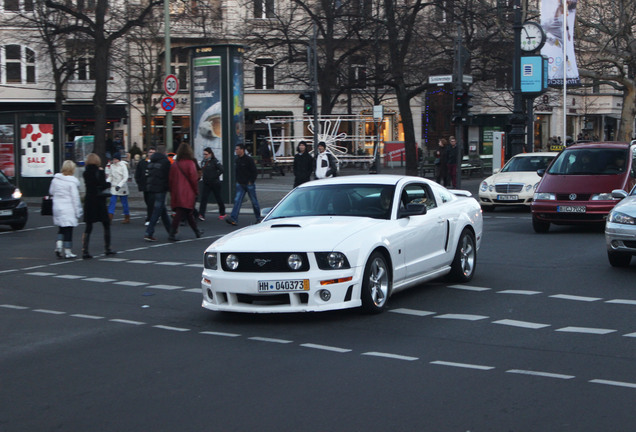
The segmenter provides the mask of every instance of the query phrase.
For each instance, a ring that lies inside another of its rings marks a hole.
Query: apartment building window
[[[450,23],[454,20],[453,16],[454,0],[437,0],[436,17],[437,21],[441,23]]]
[[[256,62],[257,66],[255,66],[255,80],[254,89],[274,89],[274,61],[271,59],[257,59]]]
[[[184,50],[176,48],[171,51],[171,65],[173,73],[176,75],[179,82],[179,92],[188,91],[188,72],[189,70],[188,53],[184,48]]]
[[[24,11],[26,12],[34,10],[34,0],[0,0],[0,4],[2,4],[4,12],[19,12]]]
[[[254,18],[274,18],[274,0],[254,0]]]
[[[349,83],[352,88],[367,88],[367,68],[364,63],[363,59],[357,58],[359,59],[354,59],[354,63],[352,65],[350,69]]]
[[[94,57],[85,56],[77,58],[76,62],[75,77],[78,80],[82,81],[95,80],[95,66],[96,68]]]
[[[67,4],[68,7],[74,8],[79,11],[94,11],[95,9],[96,4],[96,0],[67,0],[66,4]]]
[[[3,52],[0,52],[0,58],[4,58],[4,82],[9,83],[23,84],[36,82],[35,75],[35,52],[28,48],[18,45],[6,45],[1,47]]]

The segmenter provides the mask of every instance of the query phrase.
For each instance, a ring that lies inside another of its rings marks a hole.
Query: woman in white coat
[[[74,176],[76,164],[69,160],[65,160],[62,166],[61,173],[56,173],[53,178],[49,190],[49,195],[53,196],[53,221],[55,225],[59,227],[57,237],[55,252],[58,257],[62,257],[67,259],[77,257],[72,252],[72,241],[73,227],[78,226],[78,222],[83,213],[80,197],[79,189],[80,183]]]
[[[121,222],[125,224],[130,223],[130,216],[128,200],[128,180],[129,176],[127,163],[121,160],[121,154],[118,152],[113,155],[113,162],[110,167],[110,176],[108,181],[111,183],[111,196],[108,211],[110,220],[112,221],[114,214],[118,196],[121,201],[123,209],[124,220]]]

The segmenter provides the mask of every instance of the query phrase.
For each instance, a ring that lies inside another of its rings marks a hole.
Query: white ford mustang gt
[[[214,311],[258,312],[262,313],[320,311],[360,307],[371,314],[384,311],[390,295],[404,289],[446,275],[453,281],[468,282],[473,276],[482,236],[483,219],[479,203],[466,191],[450,191],[434,182],[418,177],[386,175],[361,175],[340,177],[306,183],[294,189],[271,210],[261,223],[238,230],[223,237],[211,244],[204,253],[204,268],[202,276],[203,307]]]

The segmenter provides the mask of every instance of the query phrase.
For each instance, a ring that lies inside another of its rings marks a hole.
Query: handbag
[[[41,215],[46,216],[52,216],[53,214],[53,200],[52,196],[45,196],[42,198],[41,211]]]
[[[98,185],[98,191],[97,196],[100,197],[111,197],[111,190],[110,183],[105,183],[109,186],[105,187],[100,188]],[[96,171],[96,175],[98,183],[101,183],[101,179],[99,173],[99,171]]]

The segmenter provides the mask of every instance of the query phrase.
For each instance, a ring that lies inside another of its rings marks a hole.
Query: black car
[[[0,225],[10,225],[12,229],[19,230],[24,228],[28,219],[28,211],[27,204],[21,199],[22,194],[18,188],[14,186],[8,177],[0,170]]]

